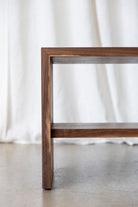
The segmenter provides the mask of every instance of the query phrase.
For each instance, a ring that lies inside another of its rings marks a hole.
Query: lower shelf
[[[102,138],[103,137],[138,137],[138,122],[134,123],[126,123],[122,122],[114,123],[110,123],[106,122],[106,123],[64,123],[54,123],[52,124],[51,135],[52,138],[81,138],[85,137],[89,138],[96,137]]]

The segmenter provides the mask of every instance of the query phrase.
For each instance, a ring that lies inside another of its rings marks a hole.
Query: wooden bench
[[[135,47],[131,48],[124,48],[126,47],[118,48],[113,47],[109,48],[95,48],[91,47],[87,48],[74,48],[72,47],[66,48],[41,48],[41,57],[42,69],[41,73],[42,77],[42,184],[44,189],[51,189],[52,187],[53,167],[54,163],[53,156],[53,138],[57,138],[86,137],[138,137],[138,123],[90,123],[86,124],[72,123],[53,123],[53,64],[96,64],[94,63],[103,64],[113,64],[117,63],[121,64],[132,63],[130,64],[138,63],[138,48]]]

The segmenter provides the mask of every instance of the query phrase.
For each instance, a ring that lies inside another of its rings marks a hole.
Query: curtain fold
[[[104,2],[101,0],[40,0],[0,0],[0,142],[31,143],[41,143],[41,47],[138,47],[138,0],[105,0]],[[129,121],[138,122],[138,65],[99,64],[93,65],[54,65],[54,122],[114,122],[121,121],[125,122]],[[126,142],[131,145],[138,143],[138,138],[131,138],[107,139],[59,139],[60,142],[87,144],[110,141],[119,143]]]

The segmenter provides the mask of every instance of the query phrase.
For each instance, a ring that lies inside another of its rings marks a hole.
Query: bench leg
[[[43,189],[50,189],[52,188],[53,168],[53,140],[51,137],[51,132],[52,114],[53,108],[52,103],[53,95],[52,91],[53,71],[52,64],[50,64],[50,57],[42,50],[41,56],[42,60],[42,69],[41,73],[42,79],[42,185]]]

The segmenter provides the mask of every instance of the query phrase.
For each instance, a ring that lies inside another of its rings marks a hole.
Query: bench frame
[[[53,147],[53,138],[57,138],[86,137],[138,137],[138,123],[102,123],[89,123],[85,124],[75,123],[53,123],[53,64],[96,64],[94,63],[101,64],[112,64],[117,63],[121,64],[132,63],[138,63],[138,47],[129,48],[125,47],[119,48],[114,47],[106,48],[95,47],[83,48],[77,48],[71,47],[67,48],[63,47],[64,48],[41,48],[41,66],[42,88],[42,149],[42,185],[43,189],[51,189],[52,187],[53,170],[54,164],[54,158],[53,154],[54,150]]]

